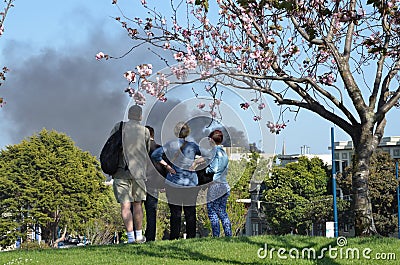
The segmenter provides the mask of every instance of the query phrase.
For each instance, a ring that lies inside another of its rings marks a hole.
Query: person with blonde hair
[[[196,202],[199,189],[197,188],[198,181],[196,171],[189,170],[196,156],[201,154],[199,147],[196,143],[192,142],[186,141],[186,137],[190,134],[190,128],[188,124],[184,122],[178,122],[174,129],[174,133],[177,138],[168,142],[161,147],[155,150],[152,154],[152,159],[158,162],[168,170],[165,184],[166,194],[170,211],[170,240],[176,239],[180,238],[182,209],[183,208],[186,224],[186,238],[194,238],[196,235]],[[163,154],[167,158],[163,160]]]

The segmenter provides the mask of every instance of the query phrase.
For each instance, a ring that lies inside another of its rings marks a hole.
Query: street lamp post
[[[399,185],[397,185],[397,196],[398,212],[398,237],[400,240],[400,194]],[[396,158],[395,166],[395,170],[396,180],[398,180],[398,161]]]
[[[338,237],[338,217],[337,210],[336,191],[336,167],[335,163],[334,144],[334,129],[335,128],[331,127],[331,142],[332,162],[332,183],[333,201],[334,221],[334,236],[337,237]]]

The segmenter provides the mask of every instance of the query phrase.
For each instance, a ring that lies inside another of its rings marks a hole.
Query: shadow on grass
[[[289,236],[259,237],[253,237],[214,238],[207,238],[150,243],[142,245],[116,246],[111,248],[115,251],[127,255],[140,256],[144,258],[149,257],[163,259],[185,261],[197,261],[203,263],[242,264],[281,264],[280,262],[287,264],[307,263],[310,260],[313,264],[326,265],[334,265],[341,264],[339,260],[332,259],[326,250],[336,247],[336,239],[329,241],[325,244],[316,242],[315,238],[300,236],[287,237]],[[269,254],[264,258],[259,258],[256,251],[263,247],[268,243],[268,250],[275,249],[272,258]],[[239,260],[234,250],[226,248],[231,244],[232,249],[245,249],[250,251],[243,260]],[[277,252],[280,247],[286,250],[284,254],[288,259],[280,259]],[[203,243],[208,241],[215,241],[209,246],[216,249],[210,251],[205,249],[208,247]],[[315,256],[311,253],[305,252],[302,258],[302,249],[315,249]],[[290,253],[298,257],[292,259],[289,252],[291,249],[299,251]],[[324,248],[325,252],[321,254]],[[220,255],[217,254],[220,249]]]
[[[200,238],[202,239],[185,240],[167,241],[169,244],[157,243],[148,243],[141,245],[117,246],[112,250],[114,251],[127,254],[135,256],[141,256],[144,258],[150,257],[162,259],[166,258],[170,261],[169,264],[174,260],[185,261],[194,261],[198,261],[201,263],[210,263],[233,264],[265,264],[265,262],[255,262],[254,260],[247,262],[240,260],[231,259],[230,256],[232,256],[222,252],[220,257],[216,257],[216,255],[206,255],[203,246],[199,251],[195,248],[210,240],[214,240],[210,238]],[[229,239],[220,238],[215,240],[227,241],[233,241]]]

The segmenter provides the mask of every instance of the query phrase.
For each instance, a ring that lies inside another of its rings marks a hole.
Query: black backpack
[[[119,160],[120,154],[122,150],[122,129],[123,121],[121,121],[120,124],[119,129],[110,136],[103,147],[100,154],[100,160],[101,168],[103,172],[110,175],[114,174],[118,170]]]

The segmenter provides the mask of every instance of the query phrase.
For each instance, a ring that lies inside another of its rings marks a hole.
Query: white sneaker
[[[146,238],[144,235],[141,240],[136,240],[135,243],[140,244],[142,244],[146,242]]]

